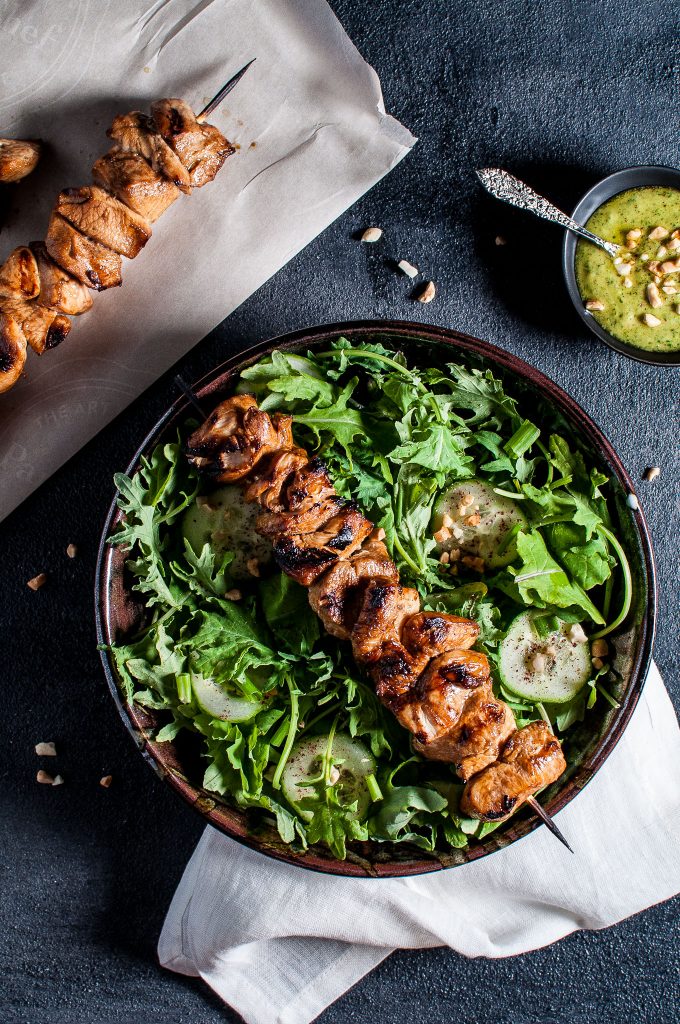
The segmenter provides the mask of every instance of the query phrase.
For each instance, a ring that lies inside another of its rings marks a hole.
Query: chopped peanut
[[[658,286],[654,283],[650,283],[646,289],[646,297],[648,302],[652,307],[657,308],[661,307],[664,304],[659,292]]]
[[[373,531],[372,535],[372,539],[379,541],[384,541],[386,534],[384,529],[381,527]]]
[[[598,671],[604,667],[604,662],[599,658],[595,657],[591,659],[592,666]]]
[[[455,539],[459,541],[463,539],[464,534],[462,530],[458,526],[454,525],[452,529],[452,533]]]
[[[73,559],[77,556],[78,550],[76,545],[72,543],[69,543],[66,549],[66,553],[69,558]]]
[[[581,643],[586,641],[587,637],[582,627],[579,623],[575,623],[570,628],[567,635],[573,643]]]
[[[450,550],[449,554],[449,558],[450,562],[455,562],[461,559],[461,552],[459,548],[455,548]]]
[[[45,784],[54,785],[54,777],[44,770],[41,769],[37,771],[36,780],[38,783]]]
[[[47,581],[47,573],[40,573],[31,579],[27,582],[27,586],[34,591],[36,591],[42,587]]]
[[[646,324],[645,325],[651,328],[659,326],[662,322],[659,318],[654,315],[649,313],[645,313],[642,317],[642,321]]]
[[[532,668],[538,672],[542,672],[545,668],[547,663],[544,655],[540,653],[536,653],[532,659]]]
[[[601,300],[597,299],[589,299],[585,304],[585,308],[589,311],[602,311],[606,309],[605,304]]]
[[[39,756],[49,756],[53,757],[56,756],[56,747],[53,741],[46,742],[40,742],[35,745],[35,753]]]
[[[443,527],[434,533],[434,538],[437,543],[443,543],[451,538],[451,532],[447,527]]]
[[[445,528],[450,529],[454,524],[452,517],[448,513],[444,513],[442,520],[442,524]]]
[[[227,600],[235,602],[241,600],[242,595],[240,590],[235,588],[225,592],[224,597]]]
[[[259,577],[260,573],[259,562],[257,558],[253,557],[248,559],[246,564],[248,571],[251,575],[255,577]]]
[[[626,244],[627,248],[631,249],[635,248],[638,242],[641,238],[643,233],[641,229],[633,229],[628,231],[626,235]]]
[[[661,263],[660,270],[661,274],[665,275],[673,273],[680,271],[680,259],[676,259],[675,261],[671,260]]]
[[[483,573],[485,569],[485,565],[484,560],[480,557],[466,555],[462,557],[462,561],[465,566],[476,572]]]
[[[450,559],[450,555],[448,551],[443,551],[438,561],[443,565],[449,564]]]
[[[591,646],[591,654],[595,657],[599,658],[607,655],[609,651],[609,647],[607,642],[603,637],[594,641]]]
[[[479,513],[473,513],[472,515],[468,516],[464,519],[464,523],[469,526],[474,527],[478,526],[481,521],[481,517]]]
[[[665,227],[661,226],[657,226],[649,232],[649,239],[655,241],[664,239],[668,236],[669,232]]]
[[[104,775],[100,780],[100,785],[104,788],[108,788],[112,785],[113,777],[110,775]]]
[[[653,466],[646,469],[643,475],[644,479],[648,481],[652,481],[658,477],[661,473],[661,469],[657,466]]]

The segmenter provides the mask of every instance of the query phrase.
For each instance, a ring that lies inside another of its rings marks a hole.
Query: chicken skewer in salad
[[[418,591],[403,586],[382,538],[355,503],[338,495],[322,462],[294,444],[291,416],[263,412],[252,395],[236,395],[221,403],[188,440],[186,451],[190,462],[217,484],[239,483],[247,500],[261,507],[256,531],[271,541],[278,566],[289,576],[309,588],[309,602],[330,634],[351,643],[355,660],[370,676],[380,700],[414,736],[414,748],[426,758],[451,763],[465,784],[460,809],[469,816],[488,821],[501,821],[543,788],[556,780],[567,767],[560,745],[546,722],[534,722],[517,731],[511,708],[493,694],[487,657],[471,649],[480,632],[476,622],[453,615],[421,611]]]
[[[45,240],[16,248],[0,268],[0,392],[8,390],[22,374],[29,345],[38,355],[60,343],[72,329],[69,317],[87,312],[92,306],[92,293],[122,284],[122,257],[134,259],[152,235],[151,225],[180,196],[211,182],[234,148],[215,126],[200,121],[182,99],[162,99],[151,104],[151,116],[135,111],[116,117],[108,133],[114,144],[107,154],[96,161],[92,169],[95,184],[61,190],[51,216]]]

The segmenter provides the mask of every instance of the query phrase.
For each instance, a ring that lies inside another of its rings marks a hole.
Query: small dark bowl
[[[654,186],[671,187],[680,190],[680,169],[651,165],[628,168],[617,172],[600,181],[584,195],[573,212],[572,217],[581,226],[585,225],[591,215],[605,202],[621,192],[634,188]],[[568,292],[577,312],[593,333],[613,349],[635,360],[654,365],[680,365],[680,352],[649,352],[622,342],[606,331],[586,309],[577,284],[574,263],[578,237],[567,229],[563,244],[563,271]]]
[[[452,360],[491,370],[503,379],[528,412],[544,407],[589,459],[610,476],[611,505],[615,526],[626,547],[634,578],[634,602],[627,620],[614,635],[617,709],[598,703],[569,742],[567,772],[541,795],[548,812],[555,814],[577,796],[609,756],[628,723],[639,698],[651,659],[656,601],[653,553],[643,513],[629,508],[625,499],[634,487],[612,447],[585,412],[558,385],[520,359],[483,341],[438,327],[392,321],[365,321],[310,328],[261,344],[223,364],[196,384],[194,390],[205,409],[210,409],[230,393],[241,370],[274,350],[301,351],[327,348],[330,341],[344,334],[356,345],[374,340],[403,351],[411,364],[443,365]],[[124,701],[113,658],[104,648],[101,656],[110,691],[120,713],[140,752],[158,775],[212,826],[259,852],[287,862],[326,873],[360,877],[391,877],[421,874],[474,861],[524,837],[541,824],[535,815],[524,809],[482,841],[462,850],[425,852],[407,844],[390,845],[371,842],[349,844],[347,861],[337,860],[321,845],[299,854],[281,841],[274,825],[222,802],[216,795],[203,789],[200,749],[191,733],[181,733],[174,741],[158,743],[152,738],[164,716]],[[104,527],[99,553],[95,589],[97,636],[100,646],[118,642],[140,627],[146,612],[131,588],[123,552],[105,542],[122,518],[114,500]],[[137,472],[141,461],[160,441],[173,439],[193,411],[186,399],[180,396],[154,426],[127,468],[128,475]]]

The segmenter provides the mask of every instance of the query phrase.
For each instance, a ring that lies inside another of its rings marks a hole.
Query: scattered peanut
[[[64,780],[62,776],[58,774],[54,777],[54,779],[52,783],[53,786],[58,786],[64,784]]]
[[[659,292],[658,286],[654,283],[650,283],[646,289],[646,297],[648,302],[652,307],[657,308],[661,307],[664,304]]]
[[[667,244],[667,249],[672,252],[676,252],[680,251],[680,237],[673,237]]]
[[[604,667],[604,662],[599,658],[595,657],[591,659],[592,666],[598,671]]]
[[[544,651],[546,655],[552,658],[556,657],[557,653],[557,647],[551,645],[546,646]]]
[[[424,304],[430,303],[435,298],[436,290],[434,282],[428,281],[418,293],[416,297],[418,301]]]
[[[34,591],[38,590],[46,583],[47,579],[47,573],[40,573],[28,581],[27,582],[27,586]]]
[[[253,557],[248,559],[246,563],[247,569],[250,574],[255,577],[260,577],[260,571],[259,562],[257,558]]]
[[[473,513],[472,515],[468,516],[464,519],[465,524],[472,527],[475,527],[479,525],[481,521],[481,517],[479,513]]]
[[[337,767],[333,765],[330,770],[329,775],[329,781],[332,786],[338,782],[340,778],[340,772]]]
[[[227,600],[236,602],[241,600],[242,595],[240,590],[235,588],[225,592],[224,597]]]
[[[461,557],[461,551],[457,548],[453,548],[449,553],[449,559],[451,563],[459,561]]]
[[[481,573],[483,573],[485,569],[485,565],[484,560],[480,557],[466,555],[461,558],[464,565],[474,571]]]
[[[647,268],[649,272],[654,274],[658,272],[660,265],[659,261],[654,260],[650,260],[648,264]]]
[[[419,272],[418,268],[413,265],[405,260],[400,260],[397,265],[400,270],[407,276],[412,279],[418,276]]]
[[[542,672],[546,667],[547,662],[545,657],[542,653],[538,653],[533,656],[531,664],[533,669],[538,672]]]
[[[642,317],[642,321],[646,324],[645,325],[651,328],[659,326],[662,322],[659,318],[654,315],[649,313],[645,313]]]
[[[76,545],[72,543],[69,543],[66,549],[66,553],[69,558],[73,559],[77,556],[78,550]]]
[[[639,501],[637,497],[634,493],[630,493],[627,497],[626,502],[629,508],[633,510],[639,509]]]
[[[647,481],[652,481],[659,477],[661,473],[661,468],[657,466],[647,467],[642,477]]]
[[[609,651],[609,647],[607,641],[602,638],[594,640],[591,646],[591,654],[595,657],[599,658],[607,655]]]
[[[474,500],[473,495],[466,491],[460,498],[460,506],[463,510],[473,504]]]
[[[656,254],[656,260],[662,260],[668,253],[668,248],[662,244],[659,248]]]
[[[495,238],[495,242],[496,246],[503,246],[507,244],[507,240],[502,236],[498,234]]]
[[[445,513],[442,518],[442,524],[445,528],[450,529],[454,525],[454,521],[450,515],[451,514]]]
[[[39,756],[56,756],[56,747],[53,741],[46,742],[40,742],[35,745],[35,753]]]
[[[53,785],[55,780],[53,776],[44,770],[40,769],[36,775],[36,781],[41,784]]]
[[[626,244],[627,248],[631,249],[635,248],[638,242],[641,238],[643,233],[641,229],[633,229],[628,231],[626,235]]]
[[[631,263],[623,263],[623,262],[615,267],[618,274],[622,276],[628,276],[632,271],[633,267]]]
[[[443,565],[449,564],[450,560],[450,555],[448,551],[443,551],[438,561]]]
[[[602,311],[606,308],[604,303],[598,299],[589,299],[585,304],[585,308],[589,311]]]
[[[434,538],[437,543],[443,543],[448,540],[449,540],[451,536],[451,532],[448,528],[443,526],[442,528],[434,533]]]
[[[630,277],[625,277],[623,281],[623,285],[627,288],[631,288],[633,285],[633,283]]]
[[[662,226],[657,226],[649,232],[649,239],[654,241],[659,240],[665,239],[669,234],[668,230]]]
[[[660,270],[661,274],[665,275],[673,273],[680,271],[680,259],[664,261],[660,266]]]
[[[112,775],[104,775],[100,780],[99,784],[104,788],[108,788],[111,786],[113,779]]]
[[[383,541],[386,535],[385,530],[381,527],[373,531],[372,538],[377,541]]]
[[[452,527],[452,533],[455,539],[459,541],[463,539],[464,535],[463,531],[457,526]]]
[[[369,227],[361,234],[361,242],[374,243],[380,240],[383,234],[382,228],[377,227]]]
[[[678,293],[679,289],[677,285],[671,284],[666,284],[661,286],[661,290],[668,295],[674,295]]]

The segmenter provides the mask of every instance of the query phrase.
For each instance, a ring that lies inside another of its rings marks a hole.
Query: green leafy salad
[[[354,498],[380,530],[405,584],[418,589],[424,609],[470,616],[482,627],[477,647],[489,657],[496,692],[511,705],[519,727],[543,717],[560,735],[582,720],[597,701],[617,706],[610,688],[606,635],[622,624],[631,601],[630,571],[607,510],[607,477],[586,462],[550,410],[541,410],[541,426],[529,420],[493,373],[457,364],[411,369],[401,354],[373,343],[358,349],[341,337],[329,350],[302,355],[277,352],[242,371],[237,390],[254,394],[263,410],[291,413],[296,443],[323,457],[339,493]],[[132,586],[148,609],[144,629],[112,650],[127,701],[161,712],[157,742],[174,740],[182,729],[197,734],[205,760],[204,788],[248,812],[254,830],[275,820],[281,839],[298,850],[319,842],[343,859],[348,841],[407,842],[426,850],[466,847],[498,826],[462,817],[457,809],[462,786],[451,765],[424,760],[412,752],[409,734],[380,703],[352,659],[350,645],[327,635],[309,606],[306,589],[279,572],[268,544],[253,531],[258,508],[245,503],[239,486],[214,487],[187,463],[182,446],[194,423],[173,443],[160,444],[133,477],[116,476],[123,521],[110,542],[125,547]]]

